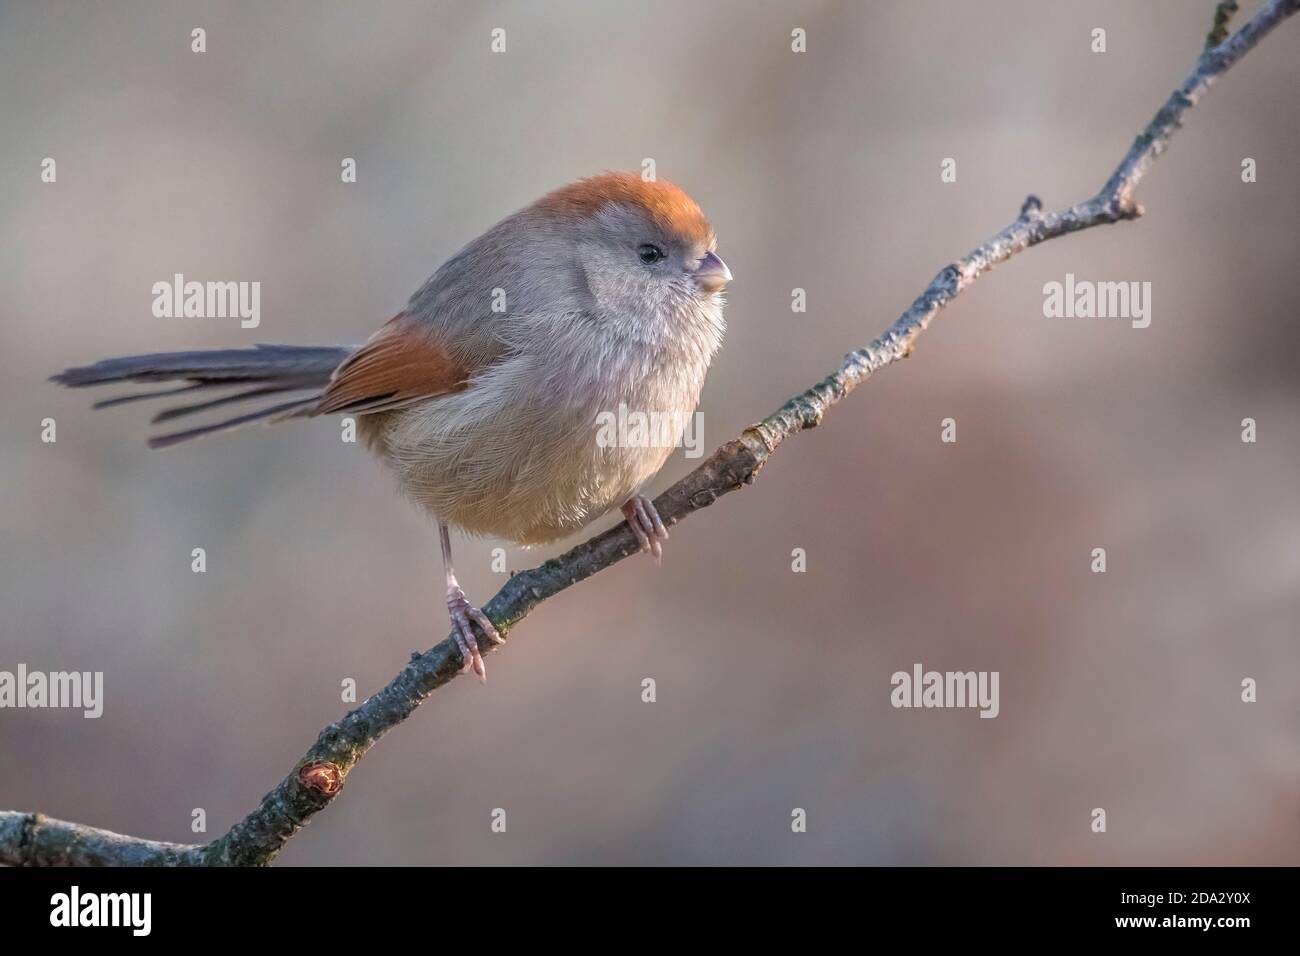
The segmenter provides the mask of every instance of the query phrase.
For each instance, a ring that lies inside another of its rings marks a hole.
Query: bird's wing
[[[388,322],[359,349],[337,368],[312,413],[327,414],[339,412],[368,413],[390,410],[465,389],[473,370],[430,335],[428,328],[404,312]]]

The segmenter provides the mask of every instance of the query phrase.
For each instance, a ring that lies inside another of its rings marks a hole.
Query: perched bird
[[[392,467],[404,492],[438,520],[452,629],[466,666],[485,678],[485,668],[472,623],[491,641],[502,640],[488,617],[467,601],[453,570],[449,528],[529,545],[561,539],[619,505],[641,547],[659,559],[667,532],[650,499],[639,493],[671,454],[672,442],[597,442],[597,420],[621,407],[686,420],[698,403],[705,374],[724,334],[722,290],[733,276],[717,254],[714,232],[695,202],[676,185],[615,171],[565,185],[498,223],[453,256],[412,296],[405,308],[358,347],[259,345],[254,348],[163,353],[108,359],[51,377],[67,386],[181,381],[183,386],[110,398],[95,407],[160,396],[197,393],[202,400],[161,411],[153,421],[162,422],[244,401],[262,402],[250,413],[150,439],[155,448],[251,423],[332,414],[354,414],[367,445]],[[236,389],[208,399],[210,391]]]

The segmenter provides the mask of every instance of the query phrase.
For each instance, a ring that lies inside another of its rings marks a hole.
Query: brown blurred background
[[[105,356],[178,348],[361,341],[443,260],[493,222],[565,180],[651,158],[705,207],[733,272],[728,334],[701,401],[710,449],[824,374],[889,324],[942,266],[1011,220],[1029,191],[1054,208],[1091,195],[1194,60],[1210,24],[1212,2],[655,3],[29,3],[0,6],[0,329],[7,370],[0,380],[0,668],[104,670],[105,713],[0,710],[0,804],[165,840],[210,839],[253,807],[344,705],[339,681],[353,676],[364,698],[447,631],[435,529],[333,420],[253,430],[150,453],[145,406],[91,413],[92,393],[58,390],[47,374]],[[1295,297],[1300,22],[1286,22],[1209,93],[1140,190],[1147,218],[1054,241],[1000,267],[940,315],[909,362],[884,372],[775,458],[756,485],[675,528],[664,567],[631,559],[543,605],[490,661],[490,682],[454,681],[372,751],[335,805],[288,846],[281,863],[1297,864],[1297,632],[1300,621],[1300,344]],[[889,676],[912,667],[1001,671],[1001,715],[892,709]],[[262,324],[152,317],[150,286],[173,275],[262,282]],[[1153,323],[1042,317],[1042,286],[1070,272],[1083,279],[1151,281]],[[483,602],[504,580],[489,567],[494,542],[459,542],[459,570],[469,596]],[[515,570],[560,552],[508,550]],[[694,466],[677,453],[656,492]],[[958,443],[939,443],[942,418],[958,420]],[[1108,573],[1089,572],[1092,548],[1108,549]],[[1092,807],[1108,810],[1108,833],[1090,833]],[[357,158],[358,182],[340,183],[341,158]],[[207,810],[208,835],[190,833],[192,808]],[[791,288],[807,289],[808,313],[791,313]],[[791,808],[807,809],[808,833],[791,833]],[[194,26],[206,28],[208,53],[189,52]],[[1241,183],[1242,157],[1258,161],[1258,183]],[[1259,702],[1240,702],[1244,677],[1259,681]],[[508,833],[489,832],[494,807],[507,809]],[[39,181],[45,156],[57,159],[57,185]],[[58,420],[57,444],[39,441],[44,417]],[[207,549],[207,574],[190,572],[193,547]],[[493,27],[506,29],[507,53],[488,51]],[[789,51],[794,27],[807,29],[808,53]],[[939,182],[944,157],[957,159],[958,182]],[[1096,26],[1107,29],[1108,53],[1089,52]],[[1246,416],[1258,420],[1258,443],[1239,440]],[[658,702],[641,703],[642,678],[657,680]],[[791,573],[794,547],[807,550],[808,573]]]

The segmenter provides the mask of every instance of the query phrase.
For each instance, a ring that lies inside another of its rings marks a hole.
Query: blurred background
[[[1032,191],[1052,210],[1091,195],[1196,58],[1210,25],[1212,2],[660,2],[646,3],[23,3],[0,6],[0,403],[0,668],[103,670],[106,702],[99,721],[72,711],[0,710],[0,804],[163,840],[211,839],[252,808],[345,705],[339,682],[354,677],[363,698],[447,632],[435,525],[400,498],[389,475],[329,419],[235,433],[151,453],[146,405],[91,412],[97,393],[57,389],[48,374],[106,356],[184,348],[358,342],[398,309],[440,262],[492,223],[564,181],[651,158],[706,209],[732,272],[728,336],[700,404],[710,450],[820,377],[891,323],[939,269],[1009,222]],[[455,680],[371,751],[337,802],[289,845],[281,864],[1297,864],[1300,580],[1300,334],[1295,297],[1300,22],[1286,22],[1209,93],[1138,191],[1147,217],[1050,242],[995,270],[939,315],[910,361],[884,371],[775,457],[756,484],[675,528],[664,565],[629,559],[541,606],[491,659],[489,684]],[[892,709],[890,675],[919,662],[931,670],[999,670],[1001,715]],[[1082,279],[1152,283],[1152,323],[1042,317],[1043,285],[1070,272]],[[196,280],[260,280],[262,320],[154,318],[150,285],[179,271]],[[483,603],[502,584],[487,541],[459,541],[457,566],[469,597]],[[679,451],[658,478],[656,494],[694,466]],[[506,549],[513,571],[563,551]],[[1092,808],[1107,809],[1108,833],[1090,832]],[[1107,548],[1108,573],[1089,571],[1094,547]],[[40,182],[42,158],[57,160],[57,184]],[[340,182],[342,158],[357,159],[357,183]],[[1241,442],[1242,418],[1258,421],[1258,443]],[[44,417],[57,419],[57,444],[39,440]],[[190,52],[192,28],[207,30],[207,53]],[[1107,53],[1090,52],[1092,28],[1107,30]],[[1245,677],[1259,681],[1258,703],[1240,701]],[[792,288],[807,289],[808,312],[791,312]],[[192,548],[206,548],[207,573],[191,573]],[[794,807],[808,812],[808,833],[790,832]],[[946,417],[958,421],[957,444],[939,442]],[[190,833],[191,810],[202,807],[209,833]],[[508,811],[506,835],[488,829],[496,807]],[[807,53],[791,53],[792,29],[807,30]],[[1241,182],[1242,158],[1256,159],[1258,182]],[[792,548],[807,551],[807,573],[791,572]],[[957,182],[939,181],[946,157],[957,160]],[[657,703],[640,700],[645,677],[657,681]]]

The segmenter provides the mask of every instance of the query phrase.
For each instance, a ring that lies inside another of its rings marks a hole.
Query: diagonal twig
[[[1037,197],[1030,196],[1013,222],[965,256],[943,268],[903,314],[872,344],[849,353],[832,373],[723,446],[654,502],[664,522],[671,525],[751,482],[786,438],[819,425],[825,413],[875,372],[907,356],[939,310],[990,269],[1036,244],[1080,230],[1139,217],[1143,213],[1132,192],[1206,89],[1300,6],[1300,0],[1271,0],[1234,35],[1227,35],[1227,21],[1237,7],[1235,0],[1225,0],[1217,5],[1212,32],[1196,65],[1138,136],[1098,194],[1059,212],[1044,213]],[[461,655],[450,637],[422,654],[416,654],[391,682],[337,722],[326,727],[290,774],[265,795],[258,807],[221,837],[206,845],[157,843],[30,813],[0,811],[0,863],[27,865],[262,865],[268,863],[309,819],[333,801],[351,769],[378,739],[409,716],[422,701],[461,672]],[[637,541],[624,523],[541,565],[513,576],[483,609],[504,635],[541,602],[639,550]],[[495,645],[480,643],[483,655],[492,653]]]

